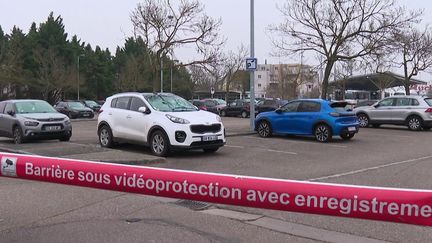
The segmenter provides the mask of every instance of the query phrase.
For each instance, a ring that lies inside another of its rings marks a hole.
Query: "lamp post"
[[[179,61],[177,60],[172,60],[171,66],[170,69],[170,91],[172,94],[173,90],[173,66]]]
[[[83,54],[81,54],[77,56],[77,100],[80,100],[80,57],[84,57],[85,55]]]

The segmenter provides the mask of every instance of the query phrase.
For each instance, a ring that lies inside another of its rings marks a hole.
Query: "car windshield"
[[[155,110],[165,112],[171,112],[192,111],[196,111],[197,109],[196,107],[186,100],[180,97],[175,95],[161,94],[153,94],[149,95],[144,95],[144,97]]]
[[[56,113],[57,111],[48,103],[44,101],[27,101],[23,102],[19,102],[15,103],[16,112],[17,114],[36,113]]]
[[[214,99],[217,103],[219,105],[225,105],[228,103],[224,100],[220,99]]]
[[[82,103],[78,102],[68,102],[68,104],[70,108],[79,109],[85,108],[85,107]]]
[[[90,100],[86,100],[88,101],[85,101],[86,105],[90,106],[91,107],[99,106],[99,104],[94,101]]]

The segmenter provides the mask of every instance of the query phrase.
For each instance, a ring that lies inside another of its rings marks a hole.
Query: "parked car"
[[[356,104],[355,104],[354,108],[366,106],[371,106],[377,102],[379,100],[364,100],[366,101],[361,101]]]
[[[220,110],[220,115],[224,117],[227,116],[241,116],[242,118],[246,118],[250,116],[250,100],[248,100],[236,99],[225,107]],[[256,108],[255,111],[256,113]]]
[[[200,110],[208,111],[207,110],[207,108],[203,101],[196,99],[194,100],[190,100],[190,102]]]
[[[0,102],[0,136],[13,138],[15,144],[19,144],[31,139],[58,139],[61,141],[69,141],[72,134],[72,128],[70,120],[67,116],[58,112],[47,102],[40,100],[9,100]]]
[[[206,106],[208,111],[212,112],[216,114],[220,114],[220,112],[225,106],[226,108],[227,103],[222,99],[210,98],[206,99],[203,99],[204,103]]]
[[[80,102],[85,106],[93,110],[94,112],[98,112],[100,109],[101,107],[102,106],[95,101],[93,100],[81,100]]]
[[[54,106],[57,111],[66,115],[70,118],[72,119],[77,118],[93,118],[94,114],[93,110],[83,105],[81,102],[77,101],[60,101]]]
[[[276,99],[264,99],[260,101],[259,101],[256,107],[257,113],[265,112],[269,111],[273,111],[283,106],[288,103],[288,100]]]
[[[189,102],[178,96],[168,93],[122,93],[111,96],[107,99],[101,110],[98,120],[98,131],[99,141],[102,147],[112,147],[115,142],[120,142],[125,141],[149,146],[153,154],[160,156],[167,156],[172,150],[179,149],[202,149],[206,152],[215,152],[226,143],[224,131],[224,127],[219,116],[205,111],[199,110]]]
[[[372,106],[363,107],[359,107],[354,110],[359,120],[360,127],[368,127],[370,124],[374,127],[378,127],[383,124],[401,125],[406,126],[411,130],[417,131],[422,129],[424,130],[428,130],[432,128],[432,98],[425,97],[414,95],[408,96],[394,96],[385,98]]]
[[[291,101],[282,107],[270,112],[265,112],[258,114],[255,120],[255,129],[261,137],[269,137],[275,134],[312,135],[320,142],[327,142],[331,140],[333,136],[339,136],[346,140],[352,139],[359,129],[359,125],[355,113],[347,111],[345,108],[347,104],[346,102],[333,102],[320,99],[301,99]]]

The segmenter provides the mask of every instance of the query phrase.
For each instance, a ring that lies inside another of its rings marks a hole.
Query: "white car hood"
[[[207,124],[222,123],[216,118],[219,116],[213,113],[201,110],[198,111],[180,112],[166,112],[163,114],[168,114],[176,117],[188,120],[191,124]]]

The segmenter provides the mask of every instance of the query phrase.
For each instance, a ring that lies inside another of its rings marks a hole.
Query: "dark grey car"
[[[62,141],[69,141],[72,134],[72,128],[70,120],[67,116],[58,112],[47,102],[40,100],[8,100],[0,102],[0,136],[13,138],[15,143],[19,144],[27,140],[34,139],[58,139]]]

